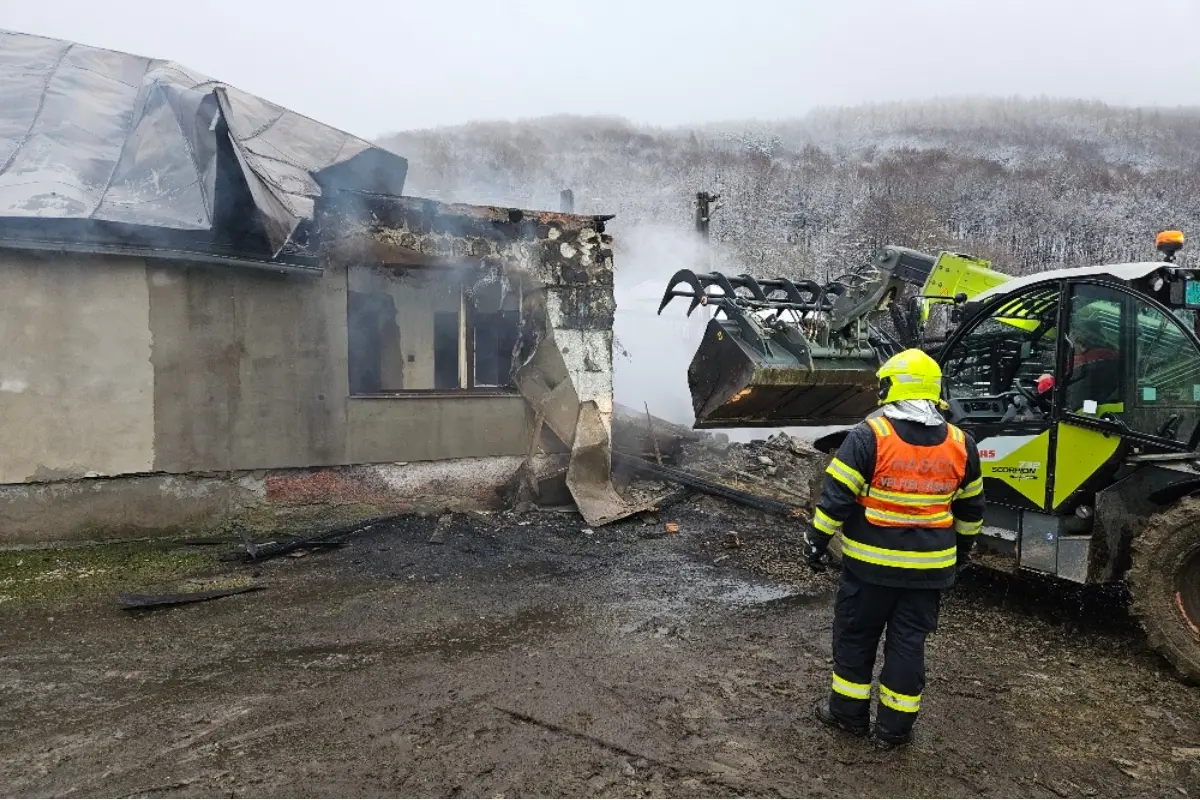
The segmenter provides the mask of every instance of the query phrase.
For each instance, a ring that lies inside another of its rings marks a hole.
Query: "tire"
[[[1200,497],[1188,497],[1166,510],[1150,518],[1145,529],[1133,540],[1132,565],[1126,577],[1132,598],[1134,612],[1146,633],[1151,647],[1166,658],[1185,680],[1200,684]]]

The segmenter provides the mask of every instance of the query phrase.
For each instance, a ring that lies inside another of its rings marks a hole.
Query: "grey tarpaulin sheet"
[[[375,148],[370,143],[168,61],[115,52],[60,40],[0,30],[0,218],[38,218],[89,220],[201,232],[213,228],[218,144],[218,113],[225,119],[239,164],[277,255],[301,221],[312,217],[314,198],[321,193],[313,174]],[[404,159],[393,155],[398,169],[404,169]]]

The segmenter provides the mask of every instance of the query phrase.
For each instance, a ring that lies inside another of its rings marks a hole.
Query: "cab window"
[[[1128,412],[1124,415],[1126,424],[1138,431],[1181,442],[1190,442],[1200,419],[1200,355],[1177,321],[1147,304],[1138,303],[1136,335],[1135,388]]]
[[[1124,379],[1121,356],[1123,320],[1131,297],[1109,287],[1086,285],[1073,286],[1067,316],[1066,340],[1067,352],[1064,366],[1063,403],[1066,412],[1102,417],[1106,414],[1121,415],[1124,411]]]
[[[1200,420],[1200,353],[1178,320],[1134,295],[1110,286],[1073,286],[1066,335],[1068,348],[1065,365],[1063,407],[1067,416],[1110,417],[1132,432],[1183,443],[1190,442]],[[1196,320],[1185,319],[1189,326]]]
[[[1057,320],[1061,289],[1055,284],[1031,290],[1007,300],[991,310],[951,347],[943,361],[943,385],[946,398],[964,419],[1001,421],[1044,418],[1050,409],[1048,395],[1038,397],[1038,386],[1055,373],[1057,341]]]

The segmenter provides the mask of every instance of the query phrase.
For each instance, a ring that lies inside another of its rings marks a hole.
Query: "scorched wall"
[[[329,256],[320,275],[285,274],[133,258],[0,251],[0,505],[0,544],[146,534],[225,525],[254,507],[352,505],[362,513],[425,504],[488,505],[496,500],[494,490],[516,470],[530,445],[534,415],[527,400],[514,390],[431,392],[427,394],[351,396],[348,380],[348,271],[352,265],[425,270],[476,269],[481,280],[505,274],[527,281],[521,300],[523,357],[550,341],[541,352],[574,387],[579,403],[594,402],[607,426],[612,406],[612,280],[610,240],[593,218],[439,204],[407,198],[391,198],[372,226],[350,226],[344,203],[323,216]]]

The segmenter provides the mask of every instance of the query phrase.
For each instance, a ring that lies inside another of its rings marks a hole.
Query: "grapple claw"
[[[659,314],[674,297],[690,297],[688,316],[700,305],[713,308],[712,318],[687,373],[697,428],[850,424],[862,420],[877,404],[876,370],[883,359],[900,349],[899,342],[871,323],[872,316],[896,297],[902,285],[923,285],[937,259],[916,251],[891,247],[881,250],[872,261],[847,275],[822,285],[810,280],[758,279],[748,274],[697,273],[683,268],[672,277],[659,308]]]

